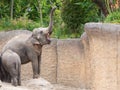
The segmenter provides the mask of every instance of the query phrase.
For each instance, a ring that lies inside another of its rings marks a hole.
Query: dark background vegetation
[[[32,30],[37,27],[44,27],[48,26],[49,20],[49,14],[52,6],[57,6],[57,10],[55,11],[54,18],[54,31],[52,35],[52,37],[59,38],[76,38],[80,37],[83,32],[84,24],[88,22],[99,22],[116,23],[120,23],[120,11],[119,13],[120,0],[0,0],[0,30],[14,30],[23,29]]]

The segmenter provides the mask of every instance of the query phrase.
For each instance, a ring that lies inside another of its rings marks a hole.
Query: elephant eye
[[[44,31],[40,31],[40,34],[44,33],[42,32]]]

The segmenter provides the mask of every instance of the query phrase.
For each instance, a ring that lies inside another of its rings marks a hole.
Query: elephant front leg
[[[40,70],[41,60],[41,56],[42,55],[38,56],[38,74],[40,74]]]
[[[17,82],[17,77],[12,77],[11,80],[12,85],[17,86],[18,85]]]
[[[33,74],[33,78],[38,78],[39,76],[38,72],[39,70],[38,61],[37,57],[36,60],[34,57],[34,60],[32,62]]]
[[[29,50],[28,48],[28,54],[27,52],[28,56],[28,57],[32,64],[33,74],[33,78],[38,78],[39,77],[38,70],[39,70],[38,67],[39,69],[38,62],[38,56],[35,51],[34,53],[34,50],[29,49],[31,50]]]

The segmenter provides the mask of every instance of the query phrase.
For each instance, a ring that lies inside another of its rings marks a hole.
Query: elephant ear
[[[36,52],[39,53],[41,52],[39,52],[41,49],[41,44],[35,39],[32,40],[33,47],[34,47]]]
[[[32,42],[33,45],[40,45],[39,41],[35,39],[33,39]]]

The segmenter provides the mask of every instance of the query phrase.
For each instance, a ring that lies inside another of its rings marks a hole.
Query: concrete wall
[[[82,38],[76,39],[67,39],[63,40],[53,39],[51,44],[49,45],[45,45],[43,48],[42,58],[41,67],[41,77],[53,83],[61,84],[66,85],[77,87],[80,87],[81,89],[100,90],[119,90],[120,88],[120,25],[111,24],[97,23],[89,23],[85,24],[85,31],[81,37]],[[31,78],[32,76],[31,63],[22,66],[22,74],[24,77],[24,79]],[[0,40],[0,44],[4,41]],[[2,47],[3,44],[0,45]],[[28,33],[31,34],[31,33],[32,32]],[[6,37],[5,34],[4,37]],[[30,67],[29,69],[27,68]]]

